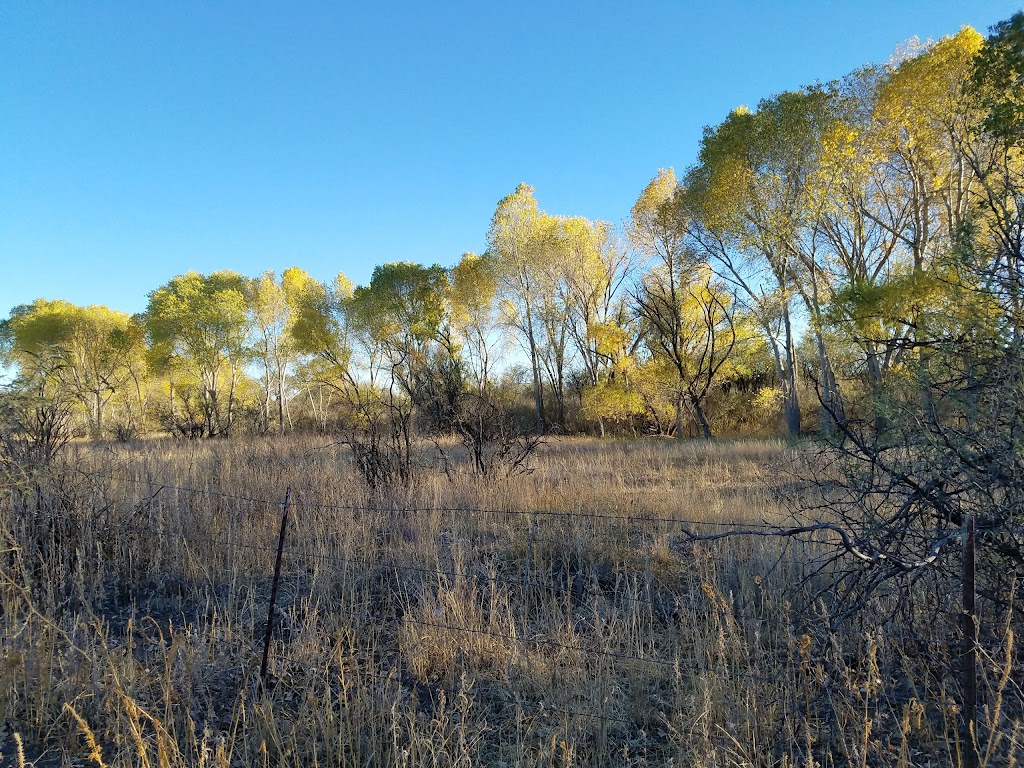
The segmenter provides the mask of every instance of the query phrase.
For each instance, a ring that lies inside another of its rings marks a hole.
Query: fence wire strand
[[[576,588],[576,580],[567,573],[564,581],[543,581],[535,578],[456,570],[343,554],[304,551],[291,540],[285,550],[290,566],[330,565],[359,566],[369,570],[414,573],[427,577],[520,589],[524,598],[530,589],[580,601],[603,599],[613,604],[621,601],[672,613],[679,596],[658,599],[637,594],[625,594],[617,587],[624,581],[616,580],[614,589],[607,592],[594,583],[594,575],[578,570],[575,575],[587,578],[582,590]],[[498,509],[478,507],[426,506],[401,507],[396,505],[320,503],[300,496],[293,502],[299,512],[317,511],[360,512],[387,514],[447,514],[473,516],[493,515],[531,519],[531,527],[538,518],[612,522],[628,526],[657,525],[675,529],[684,537],[693,533],[682,526],[704,526],[715,529],[770,532],[783,530],[775,524],[696,519],[544,509]],[[98,521],[67,515],[49,515],[49,520],[88,525],[101,532],[130,533],[180,541],[187,546],[201,545],[258,552],[270,556],[276,552],[276,547],[205,535],[194,531],[176,531],[138,524],[135,520],[164,493],[178,493],[232,500],[272,510],[281,508],[284,501],[161,482],[156,479],[81,471],[90,479],[123,482],[147,487],[149,496],[135,501],[136,510],[128,521]],[[678,673],[683,660],[634,655],[592,645],[572,645],[546,637],[517,637],[513,634],[418,618],[407,611],[395,617],[397,626],[405,623],[464,636],[486,636],[521,648],[542,647],[625,663],[647,665]],[[517,697],[511,705],[539,716],[565,716],[597,720],[637,727],[636,720],[601,713],[553,706],[543,702],[526,702]],[[319,674],[330,674],[330,663],[314,664],[279,651],[275,642],[274,667],[291,664]],[[784,684],[780,676],[772,677],[745,670],[726,669],[728,675],[774,685]],[[530,536],[530,545],[572,546],[564,539]],[[591,529],[586,539],[622,542],[621,534],[601,538]],[[784,674],[797,671],[792,664],[786,664]],[[649,581],[645,588],[650,593],[652,586]],[[640,534],[655,535],[651,530]]]

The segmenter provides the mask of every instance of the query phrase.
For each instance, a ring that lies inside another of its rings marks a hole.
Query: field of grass
[[[71,447],[65,463],[0,490],[0,526],[5,533],[0,576],[0,764],[140,766],[663,766],[864,766],[957,765],[962,758],[956,670],[957,640],[944,620],[917,622],[918,634],[862,617],[831,630],[821,619],[831,581],[821,562],[835,547],[825,539],[748,536],[697,542],[689,535],[791,523],[802,449],[777,442],[548,441],[533,458],[533,473],[494,480],[424,465],[410,489],[371,498],[353,470],[346,447],[311,437]],[[1011,632],[1005,630],[984,665],[981,743],[987,765],[1012,765],[1024,747]],[[282,507],[289,487],[291,502],[267,681],[260,683],[260,665]],[[922,594],[909,609],[926,617],[940,597]]]

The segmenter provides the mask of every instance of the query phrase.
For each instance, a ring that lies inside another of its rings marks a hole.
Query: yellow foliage
[[[950,127],[970,102],[964,98],[965,88],[973,71],[973,61],[983,44],[983,37],[970,27],[964,27],[957,35],[943,38],[919,55],[904,61],[894,68],[880,88],[873,118],[875,140],[891,151],[908,153],[935,171],[943,167],[942,156],[953,150],[948,145]]]
[[[593,420],[608,419],[612,420],[623,419],[642,413],[644,409],[644,402],[639,394],[616,383],[602,382],[595,386],[589,387],[582,392],[582,409],[585,417]]]
[[[783,402],[783,396],[781,390],[777,387],[764,387],[759,389],[752,401],[753,408],[762,414],[775,414],[779,412]]]

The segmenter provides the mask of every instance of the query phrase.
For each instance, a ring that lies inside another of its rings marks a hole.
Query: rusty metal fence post
[[[262,686],[266,685],[267,673],[270,647],[273,629],[273,625],[280,579],[280,575],[290,502],[290,487],[288,487],[285,494],[274,573],[264,641],[264,647],[260,674]]]

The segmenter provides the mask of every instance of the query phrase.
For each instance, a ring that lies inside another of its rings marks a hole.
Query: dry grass
[[[79,447],[70,467],[0,495],[0,522],[6,534],[0,595],[0,712],[4,765],[204,766],[424,765],[676,765],[680,766],[947,765],[959,761],[954,682],[940,656],[952,654],[947,628],[920,640],[937,654],[925,662],[886,627],[852,627],[842,634],[814,630],[812,597],[828,576],[811,572],[825,544],[760,538],[687,545],[681,529],[716,530],[719,523],[785,523],[791,516],[776,492],[797,459],[796,449],[776,442],[688,443],[567,440],[545,445],[532,474],[490,483],[424,466],[412,490],[368,499],[342,446],[298,438],[226,442],[149,442],[132,446]],[[1022,745],[1018,709],[1004,704],[1000,693],[1014,688],[998,671],[1014,669],[1010,634],[1002,658],[992,658],[984,736],[994,738],[988,764],[1009,764]],[[287,486],[294,499],[268,686],[260,686],[258,676],[280,507]]]

